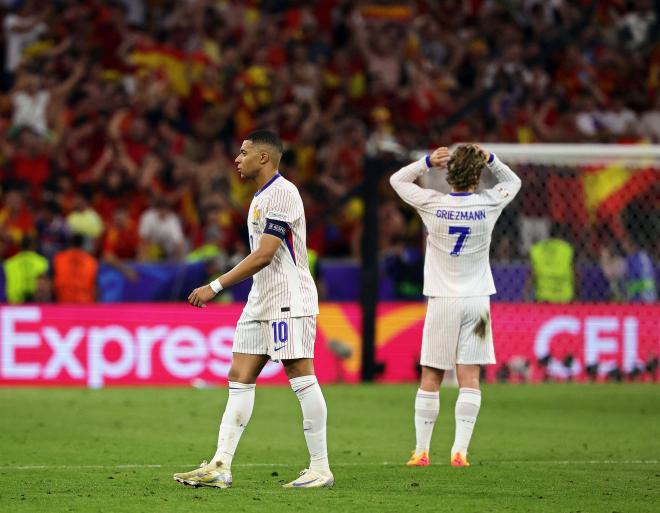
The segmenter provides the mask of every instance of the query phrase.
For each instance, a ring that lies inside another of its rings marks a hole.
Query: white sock
[[[451,451],[451,457],[460,451],[463,456],[466,457],[470,441],[479,411],[481,402],[481,393],[479,389],[465,388],[460,388],[458,398],[455,407],[455,418],[456,426],[455,439]]]
[[[291,387],[300,401],[303,417],[303,429],[310,456],[310,469],[322,473],[330,473],[328,458],[326,435],[327,407],[321,389],[314,374],[290,379]]]
[[[431,392],[418,389],[415,401],[415,417],[414,417],[416,433],[416,453],[419,454],[425,451],[429,451],[434,425],[438,416],[440,407],[440,399],[439,392]]]
[[[250,419],[253,410],[256,384],[246,384],[229,381],[229,392],[227,404],[222,419],[219,430],[217,450],[210,463],[221,463],[223,467],[230,469],[236,448],[240,440],[242,434]]]

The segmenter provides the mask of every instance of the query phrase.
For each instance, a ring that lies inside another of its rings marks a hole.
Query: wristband
[[[425,161],[427,168],[431,169],[433,167],[431,162],[430,155],[427,154],[425,157]]]
[[[209,285],[215,294],[218,294],[223,288],[218,279],[217,279],[210,282]]]
[[[491,152],[490,153],[488,160],[488,164],[490,164],[494,161],[495,157],[495,154]]]

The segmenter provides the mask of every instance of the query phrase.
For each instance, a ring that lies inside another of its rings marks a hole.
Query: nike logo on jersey
[[[278,347],[275,347],[274,350],[276,352],[286,347],[286,344],[283,345]]]

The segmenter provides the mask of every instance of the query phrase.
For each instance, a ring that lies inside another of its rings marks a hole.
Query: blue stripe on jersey
[[[468,196],[474,194],[471,192],[452,192],[448,194],[452,196]]]
[[[294,264],[296,264],[296,260],[294,248],[293,243],[292,232],[290,228],[287,231],[285,241],[290,253],[293,260]]]
[[[278,170],[275,175],[261,188],[255,193],[255,197],[257,196],[271,185],[275,180],[281,176]]]
[[[278,220],[267,219],[266,220],[265,228],[263,233],[272,235],[284,240],[290,230],[289,226],[286,222]]]

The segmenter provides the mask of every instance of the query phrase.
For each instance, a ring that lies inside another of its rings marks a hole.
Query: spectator
[[[87,250],[92,251],[95,247],[98,238],[102,235],[104,225],[103,221],[99,215],[91,206],[87,194],[80,192],[75,195],[73,202],[73,210],[66,218],[67,224],[72,233],[83,236],[84,246]]]
[[[45,137],[49,135],[49,115],[53,116],[53,105],[59,105],[82,77],[85,67],[85,61],[79,61],[72,73],[66,80],[62,81],[57,80],[54,84],[50,85],[44,81],[41,74],[43,70],[38,73],[26,73],[18,76],[17,82],[11,97],[13,108],[12,124],[16,127],[25,127],[30,129],[40,136]]]
[[[48,202],[41,210],[36,223],[36,227],[39,243],[39,252],[50,260],[55,254],[64,249],[71,236],[69,227],[65,219],[62,215],[61,209],[56,202]]]
[[[535,300],[540,302],[557,303],[569,303],[575,298],[576,282],[574,262],[574,250],[571,244],[567,241],[564,226],[553,224],[550,233],[550,238],[537,242],[530,247],[530,258],[532,269],[532,280]]]
[[[70,248],[56,254],[53,259],[54,290],[57,303],[77,303],[82,304],[95,302],[96,296],[96,282],[98,271],[98,263],[96,259],[83,249],[84,237],[79,233],[72,236]]]
[[[5,71],[7,75],[11,76],[18,68],[22,60],[23,52],[27,46],[37,40],[41,34],[47,30],[47,26],[45,22],[51,11],[50,7],[43,9],[37,15],[37,2],[34,0],[27,0],[20,3],[17,12],[8,14],[3,21],[4,34],[6,43],[5,50]]]
[[[643,113],[640,120],[639,128],[641,135],[649,139],[652,143],[659,144],[660,142],[660,94],[657,94],[653,107]]]
[[[152,261],[164,260],[169,261],[179,261],[183,259],[185,249],[184,238],[180,219],[172,210],[169,200],[159,197],[154,200],[152,208],[145,211],[140,218],[139,223],[140,248],[139,253],[141,260]]]
[[[602,270],[609,283],[609,297],[606,299],[619,302],[625,300],[624,280],[624,276],[626,272],[626,261],[623,255],[622,249],[613,243],[608,244],[603,244],[600,250],[599,262]]]
[[[0,240],[4,247],[2,256],[7,257],[16,253],[21,246],[24,238],[35,234],[35,223],[34,218],[29,208],[25,203],[23,193],[19,190],[13,189],[8,191],[5,195],[3,208],[0,211]]]
[[[51,176],[51,153],[53,149],[51,144],[28,126],[19,126],[12,129],[11,134],[14,144],[2,140],[2,148],[9,160],[14,179],[18,184],[29,186],[30,198],[37,203],[42,200],[43,187]]]
[[[594,99],[590,97],[585,97],[580,102],[578,111],[575,116],[575,123],[578,135],[586,142],[597,140],[602,133],[604,127],[601,120],[601,112],[596,108],[596,104]]]
[[[624,276],[625,292],[625,297],[628,302],[645,303],[655,303],[657,300],[657,289],[654,265],[647,252],[637,245],[634,240],[629,240],[625,242],[626,257],[624,262],[626,263]]]
[[[120,206],[114,210],[111,223],[107,226],[102,239],[101,247],[102,261],[105,263],[114,267],[124,274],[129,280],[133,281],[137,280],[137,273],[128,263],[137,260],[139,243],[139,236],[136,223],[131,219],[128,208],[124,206]]]
[[[397,298],[401,300],[415,300],[424,299],[422,294],[424,274],[424,255],[419,247],[415,245],[413,241],[409,241],[406,243],[402,244],[399,251],[391,253],[385,257],[385,267],[388,274],[394,280],[395,292]]]
[[[405,49],[405,34],[401,27],[394,24],[374,24],[368,28],[361,14],[359,9],[355,9],[351,22],[357,46],[366,64],[372,86],[377,83],[377,88],[387,94],[395,94],[402,83],[402,71],[403,53]]]
[[[17,304],[35,301],[40,283],[47,279],[49,264],[47,259],[36,252],[36,240],[31,236],[25,236],[21,242],[21,251],[4,261],[3,265],[5,277],[6,297],[8,302],[12,304]]]
[[[620,96],[616,96],[612,102],[611,108],[600,115],[600,121],[612,137],[613,141],[621,140],[628,137],[633,137],[637,130],[638,118],[634,111],[626,107]]]

